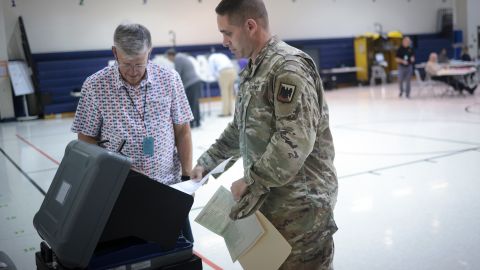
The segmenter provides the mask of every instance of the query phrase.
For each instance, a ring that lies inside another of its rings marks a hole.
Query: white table
[[[437,74],[437,76],[463,76],[475,73],[477,71],[475,67],[453,67],[449,66],[449,68],[445,68],[440,70]]]

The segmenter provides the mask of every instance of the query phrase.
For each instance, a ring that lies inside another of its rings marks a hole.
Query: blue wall
[[[83,81],[90,75],[106,66],[109,60],[114,59],[111,50],[96,51],[66,52],[56,53],[36,54],[32,55],[36,65],[36,75],[39,87],[38,91],[44,97],[43,114],[48,114],[75,111],[78,99],[70,96],[70,92],[81,88]],[[353,37],[345,38],[306,40],[287,40],[288,44],[303,50],[312,56],[320,70],[338,67],[355,65],[353,41]],[[413,43],[416,50],[417,62],[423,62],[427,60],[430,52],[439,52],[441,48],[447,48],[449,56],[453,56],[452,42],[448,39],[444,39],[435,34],[425,34],[423,35],[412,35]],[[218,52],[222,52],[232,56],[228,50],[219,44],[209,44],[196,46],[177,46],[177,51],[189,53],[195,55],[209,53],[213,47]],[[356,77],[355,73],[337,75],[337,82],[356,84]],[[211,87],[211,96],[219,96],[218,86],[215,82]],[[155,47],[152,54],[160,54],[166,51],[168,47]]]

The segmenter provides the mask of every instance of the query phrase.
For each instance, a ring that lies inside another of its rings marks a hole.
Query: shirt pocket
[[[273,109],[270,104],[268,98],[268,88],[269,86],[267,82],[263,81],[259,82],[256,82],[249,85],[245,98],[244,109],[242,116],[245,123],[246,128],[252,127],[259,128],[265,127],[270,125]]]
[[[235,116],[236,122],[236,124],[239,130],[243,130],[245,126],[245,122],[247,109],[250,101],[251,96],[249,92],[244,90],[243,90],[238,94],[235,106],[235,110],[236,118]]]
[[[240,121],[242,129],[245,129],[246,125],[247,126],[248,108],[252,97],[250,93],[246,93],[243,98],[242,105],[241,103]]]
[[[171,98],[166,96],[157,97],[153,98],[147,102],[147,109],[146,107],[147,114],[145,118],[146,122],[150,124],[157,124],[168,123],[172,121],[171,116],[172,105]]]

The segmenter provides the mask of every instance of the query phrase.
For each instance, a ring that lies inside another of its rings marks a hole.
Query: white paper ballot
[[[208,180],[210,175],[220,173],[224,171],[227,164],[232,158],[233,157],[231,157],[221,163],[202,178],[202,180],[198,182],[193,180],[190,180],[171,185],[169,186],[183,192],[191,195],[192,194],[199,188]]]

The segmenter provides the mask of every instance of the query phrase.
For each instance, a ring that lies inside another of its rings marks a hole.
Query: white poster
[[[34,93],[34,90],[31,78],[30,70],[27,65],[24,61],[8,61],[8,70],[12,83],[15,96],[25,95]]]

